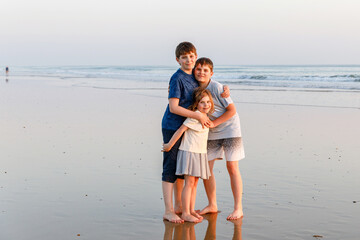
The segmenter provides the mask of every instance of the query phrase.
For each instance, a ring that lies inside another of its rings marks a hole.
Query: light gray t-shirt
[[[237,112],[232,118],[214,128],[210,128],[208,140],[223,139],[228,138],[241,137],[240,119]],[[215,110],[209,117],[212,121],[219,117],[226,112],[226,108],[233,102],[230,97],[226,98],[221,98],[221,94],[223,91],[223,85],[215,81],[211,80],[207,88],[211,93],[213,98]]]

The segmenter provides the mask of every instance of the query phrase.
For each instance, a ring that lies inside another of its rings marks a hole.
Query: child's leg
[[[238,161],[227,161],[227,168],[229,173],[231,184],[231,188],[233,193],[234,201],[234,211],[226,218],[229,220],[237,219],[243,216],[242,204],[242,200],[243,186],[242,180],[238,165]]]
[[[214,213],[218,211],[217,205],[216,194],[216,182],[215,177],[213,171],[215,160],[211,160],[213,161],[209,161],[209,166],[211,174],[210,178],[206,180],[203,180],[204,187],[208,198],[208,202],[209,202],[207,206],[198,213],[201,214]]]
[[[175,174],[176,170],[176,164],[177,158],[176,160],[179,144],[180,146],[180,141],[178,141],[169,152],[163,152],[163,162],[162,185],[163,195],[165,207],[165,212],[163,218],[171,222],[178,223],[184,222],[179,216],[178,217],[175,213],[173,205],[173,196],[172,198],[173,190],[174,183],[177,178]],[[163,137],[163,142],[167,143],[173,135],[175,131],[170,130],[162,129]]]
[[[196,192],[197,194],[197,186],[199,178],[200,177],[195,177],[194,187],[193,187],[191,199],[190,204],[190,210],[191,214],[200,220],[204,219],[203,218],[202,216],[195,212]]]
[[[185,185],[182,194],[182,203],[183,209],[181,218],[185,221],[192,222],[199,222],[200,220],[192,215],[191,214],[190,210],[191,206],[190,206],[192,194],[193,189],[195,181],[195,177],[191,176],[185,175]]]
[[[184,184],[184,179],[178,178],[177,179],[174,185],[174,189],[175,209],[174,209],[176,214],[178,214],[182,213],[182,205],[181,194],[183,190]]]
[[[172,183],[163,181],[162,184],[163,195],[165,207],[165,212],[163,216],[163,218],[171,222],[178,223],[180,223],[184,221],[176,215],[173,208],[173,201],[172,197],[173,187],[174,184]]]

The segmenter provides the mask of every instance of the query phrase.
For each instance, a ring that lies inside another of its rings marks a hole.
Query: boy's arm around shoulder
[[[201,122],[202,126],[209,126],[210,124],[210,119],[206,116],[204,116],[198,113],[186,109],[179,105],[180,100],[181,96],[181,90],[183,86],[181,82],[177,77],[173,75],[170,80],[169,87],[169,109],[171,113],[179,115],[184,117],[197,119]]]
[[[219,95],[223,98],[227,98],[230,97],[230,90],[228,86],[227,85],[223,85],[223,92]]]
[[[179,115],[185,117],[193,118],[197,119],[197,113],[194,112],[179,105],[180,99],[178,98],[169,98],[169,109],[171,113]]]
[[[198,112],[195,112],[180,106],[179,103],[179,98],[169,98],[169,109],[171,113],[179,115],[184,117],[193,118],[199,120],[203,127],[206,126],[206,127],[210,126],[210,119],[205,115]]]
[[[167,152],[171,150],[171,149],[174,145],[180,138],[184,132],[188,129],[188,127],[182,124],[180,128],[176,131],[168,143],[163,143],[163,147],[162,152]]]
[[[227,85],[223,85],[219,82],[215,81],[216,86],[219,88],[219,94],[221,98],[226,98],[230,97],[230,90],[228,86]],[[220,88],[221,85],[221,90]],[[212,82],[214,82],[213,80]]]

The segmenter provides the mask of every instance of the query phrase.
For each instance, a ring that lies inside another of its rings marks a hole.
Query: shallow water
[[[151,90],[86,87],[91,80],[82,79],[82,86],[76,85],[78,80],[68,80],[14,77],[0,82],[0,155],[1,162],[0,177],[0,239],[161,239],[172,234],[174,239],[194,239],[185,235],[194,236],[198,239],[211,239],[215,234],[218,239],[315,239],[312,235],[321,235],[325,239],[357,239],[359,234],[360,210],[360,196],[359,161],[360,111],[355,107],[360,98],[356,93],[326,92],[323,98],[319,92],[296,92],[296,97],[290,99],[284,96],[292,93],[287,91],[259,91],[237,90],[231,92],[240,115],[245,144],[246,158],[239,163],[244,183],[243,203],[245,216],[242,220],[234,223],[225,220],[232,207],[232,195],[224,161],[218,161],[215,165],[220,213],[208,216],[202,223],[175,225],[162,221],[163,205],[161,186],[161,136],[160,121],[167,103],[165,86]],[[205,194],[200,182],[196,207],[201,209],[206,203]],[[333,108],[334,103],[347,108]],[[318,106],[305,106],[316,101]],[[123,87],[131,86],[126,81]]]

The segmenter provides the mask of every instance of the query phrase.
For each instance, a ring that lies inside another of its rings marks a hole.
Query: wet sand
[[[233,223],[225,220],[232,207],[232,196],[224,162],[218,161],[215,165],[220,213],[208,216],[203,222],[196,224],[173,225],[162,221],[163,205],[161,186],[162,156],[161,151],[161,119],[167,103],[167,93],[166,86],[155,84],[146,89],[140,89],[135,83],[125,82],[119,87],[100,87],[93,85],[91,79],[24,78],[10,76],[7,82],[2,78],[0,85],[0,215],[1,239],[162,239],[170,239],[170,235],[181,237],[185,235],[194,236],[199,239],[215,236],[219,239],[315,239],[316,234],[326,239],[357,239],[359,234],[360,210],[360,165],[359,158],[360,140],[360,92],[250,91],[244,88],[231,91],[240,116],[245,145],[246,158],[239,163],[244,183],[243,203],[245,216],[242,221]],[[206,204],[206,196],[199,182],[197,205],[198,210]]]

